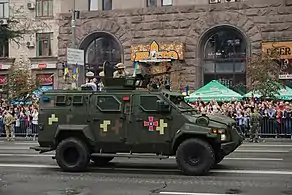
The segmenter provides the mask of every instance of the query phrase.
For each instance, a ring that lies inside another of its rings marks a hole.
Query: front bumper
[[[232,141],[224,143],[221,143],[221,151],[223,154],[225,156],[233,152],[234,151],[243,143],[244,139],[245,139],[243,134],[239,128],[235,126],[233,126],[230,134],[231,138]]]

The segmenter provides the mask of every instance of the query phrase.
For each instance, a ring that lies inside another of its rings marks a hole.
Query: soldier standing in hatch
[[[258,143],[260,126],[261,126],[261,121],[262,117],[258,111],[257,107],[256,109],[255,107],[254,109],[250,116],[250,127],[251,131],[250,136],[250,142],[254,142]]]
[[[7,110],[4,117],[5,128],[6,134],[6,139],[9,141],[14,141],[13,136],[12,127],[13,123],[15,120],[15,119],[11,113],[11,111],[9,110]]]
[[[119,78],[126,77],[130,74],[125,70],[125,67],[123,63],[118,63],[115,67],[117,70],[114,72],[113,77],[114,78]]]

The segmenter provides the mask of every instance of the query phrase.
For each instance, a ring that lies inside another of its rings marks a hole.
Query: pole
[[[71,11],[72,15],[71,23],[72,37],[71,48],[76,48],[76,19],[75,15],[76,9],[75,11],[76,7],[76,0],[73,0],[73,7]],[[72,82],[72,88],[75,87],[77,87],[78,83],[76,80]],[[76,65],[73,65],[73,69],[75,68],[74,66]]]
[[[75,14],[76,10],[74,9],[76,9],[76,5],[74,4],[76,4],[76,0],[73,0],[73,9],[71,10],[72,14],[71,29],[72,27],[72,48],[76,48],[76,21]]]

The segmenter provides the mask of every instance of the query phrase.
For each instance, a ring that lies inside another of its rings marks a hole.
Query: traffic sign
[[[76,64],[85,66],[84,65],[84,50],[77,49],[71,48],[67,48],[67,63],[70,64]]]

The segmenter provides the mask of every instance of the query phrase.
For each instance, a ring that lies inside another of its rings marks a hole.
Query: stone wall
[[[132,44],[150,44],[153,39],[161,43],[185,43],[186,47],[185,60],[184,64],[186,81],[193,88],[202,85],[202,70],[200,66],[200,59],[201,43],[204,38],[205,33],[209,30],[220,25],[228,25],[236,28],[247,37],[249,53],[256,53],[260,51],[261,41],[271,41],[292,40],[292,6],[287,5],[281,1],[273,1],[276,3],[255,3],[247,1],[248,2],[241,2],[211,5],[184,6],[168,7],[149,8],[130,10],[123,10],[87,12],[83,12],[77,26],[77,37],[79,45],[83,38],[93,32],[100,31],[105,31],[114,35],[122,44],[124,51],[124,61],[130,61],[130,48]],[[59,61],[66,61],[66,47],[71,43],[70,15],[66,14],[60,14],[59,45]]]

